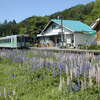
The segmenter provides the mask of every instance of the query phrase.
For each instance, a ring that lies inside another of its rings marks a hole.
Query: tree
[[[15,20],[7,22],[7,20],[5,20],[3,24],[0,24],[0,36],[6,36],[11,35],[18,34],[18,28],[17,24]]]

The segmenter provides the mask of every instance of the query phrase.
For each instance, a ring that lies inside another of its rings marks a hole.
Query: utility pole
[[[63,24],[63,18],[61,16],[61,41],[63,47],[64,45],[64,37]]]

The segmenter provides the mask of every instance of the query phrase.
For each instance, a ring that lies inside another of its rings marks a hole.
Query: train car
[[[30,45],[29,36],[27,35],[10,35],[12,36],[8,36],[0,38],[0,48],[28,48]]]

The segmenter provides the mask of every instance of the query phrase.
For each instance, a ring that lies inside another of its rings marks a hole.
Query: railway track
[[[48,47],[50,48],[46,47],[40,47],[42,48],[38,47],[31,47],[27,48],[17,49],[12,49],[8,48],[10,49],[4,48],[0,48],[0,50],[3,50],[1,51],[6,50],[29,50],[42,51],[55,52],[69,53],[76,53],[80,54],[85,53],[93,53],[95,55],[100,55],[100,50],[88,50],[74,49],[65,49],[53,47]]]
[[[74,49],[65,49],[53,47],[49,48],[48,47],[40,48],[34,47],[30,47],[31,50],[39,50],[40,52],[40,50],[44,51],[48,51],[59,52],[72,53],[89,53],[100,54],[100,50],[88,50]]]

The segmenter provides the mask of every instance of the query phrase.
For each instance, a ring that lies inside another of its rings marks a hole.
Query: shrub
[[[90,50],[100,50],[100,46],[98,45],[90,45],[90,47],[89,45],[87,49]]]

